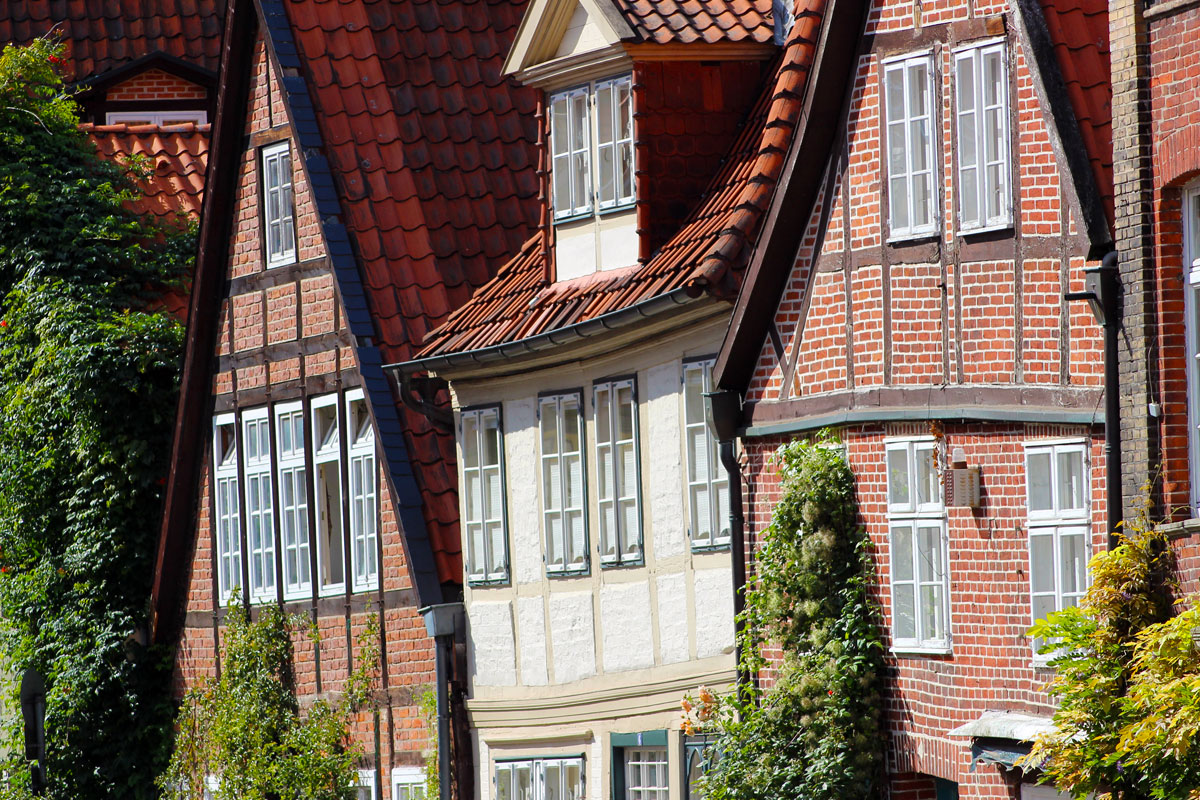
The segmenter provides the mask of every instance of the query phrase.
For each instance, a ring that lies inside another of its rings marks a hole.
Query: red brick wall
[[[240,183],[235,198],[235,234],[230,246],[231,296],[222,301],[218,353],[222,363],[213,379],[217,409],[260,408],[272,401],[291,401],[308,394],[323,395],[359,383],[352,349],[339,343],[348,336],[332,273],[324,261],[324,244],[305,175],[293,140],[298,265],[292,275],[286,268],[265,269],[258,190],[259,144],[291,136],[277,78],[269,72],[264,48],[259,41],[252,85],[248,131],[253,145],[243,154]],[[381,739],[382,797],[389,799],[391,766],[422,764],[429,734],[416,706],[416,695],[434,683],[433,648],[414,603],[405,550],[389,484],[383,477],[378,524],[384,558],[380,566],[381,592],[353,593],[354,611],[328,611],[341,603],[323,605],[316,617],[319,640],[314,643],[304,631],[295,638],[295,673],[298,692],[304,697],[339,692],[359,652],[348,644],[368,622],[368,611],[378,613],[385,645],[376,707],[359,714],[352,732],[373,763],[377,720]],[[175,690],[179,693],[216,671],[222,628],[212,613],[215,607],[210,494],[211,452],[207,452],[197,506],[196,545],[188,581],[188,619],[177,653]],[[288,612],[314,615],[310,600],[286,603]]]
[[[1092,553],[1106,545],[1103,444],[1100,436],[1081,427],[1026,424],[959,423],[945,426],[945,448],[964,448],[969,465],[982,468],[983,503],[981,509],[948,508],[951,655],[888,655],[887,715],[889,732],[889,767],[894,791],[919,791],[908,772],[930,775],[960,783],[960,797],[1010,797],[1011,788],[994,768],[969,770],[969,739],[948,737],[947,732],[987,711],[1002,710],[1045,716],[1053,712],[1051,702],[1042,689],[1051,672],[1034,666],[1031,642],[1026,632],[1031,623],[1028,540],[1023,444],[1065,438],[1083,438],[1089,442]],[[876,580],[873,594],[883,610],[886,642],[890,645],[891,603],[889,584],[889,545],[884,441],[889,437],[929,435],[926,424],[895,423],[846,427],[841,432],[855,477],[859,517],[874,545]],[[757,544],[779,498],[779,482],[769,458],[786,437],[751,439],[746,442],[746,512],[748,540]],[[773,674],[763,675],[769,685]]]
[[[195,100],[205,100],[208,94],[203,87],[157,69],[153,69],[140,73],[108,90],[106,98],[109,101]]]

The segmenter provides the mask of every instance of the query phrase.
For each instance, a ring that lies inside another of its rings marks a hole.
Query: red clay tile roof
[[[711,43],[722,41],[739,41],[770,42],[773,36],[772,0],[660,0],[615,0],[617,6],[626,20],[643,41],[661,43],[679,42],[688,43],[697,41]]]
[[[385,363],[410,360],[428,333],[483,285],[535,229],[539,208],[535,157],[537,92],[502,78],[501,69],[526,5],[515,0],[412,0],[385,2],[354,0],[286,0],[286,11],[331,169]],[[436,432],[424,416],[401,408],[409,456],[422,494],[425,519],[441,581],[462,582],[453,436]]]
[[[1096,187],[1102,198],[1110,229],[1114,227],[1114,205],[1111,70],[1109,54],[1108,0],[1040,0],[1047,27],[1054,45],[1055,53],[1079,127],[1080,134],[1092,164]]]
[[[165,127],[150,125],[81,125],[104,158],[121,159],[132,154],[144,155],[154,166],[153,173],[139,185],[145,194],[132,204],[137,211],[156,215],[165,220],[175,219],[181,214],[196,218],[200,211],[209,148],[210,126],[189,123]]]
[[[73,79],[99,75],[151,53],[162,52],[213,72],[218,68],[225,6],[224,0],[24,0],[0,3],[0,44],[27,43],[53,29],[61,33],[68,47],[67,55],[74,65]]]
[[[524,338],[579,323],[683,287],[697,295],[704,291],[727,299],[736,293],[749,253],[776,184],[801,109],[803,90],[813,61],[825,0],[798,0],[795,27],[744,128],[702,200],[680,229],[645,265],[597,273],[584,278],[547,285],[543,279],[544,266],[538,238],[530,239],[493,281],[428,337],[418,357],[429,357],[479,349]]]

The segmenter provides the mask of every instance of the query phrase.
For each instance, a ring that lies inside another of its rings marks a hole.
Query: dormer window
[[[597,81],[550,95],[554,217],[557,221],[628,206],[634,202],[632,100],[630,75]]]

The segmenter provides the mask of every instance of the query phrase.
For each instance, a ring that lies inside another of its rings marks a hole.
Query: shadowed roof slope
[[[502,65],[522,17],[524,3],[507,0],[391,0],[384,2],[332,0],[286,0],[283,5],[353,252],[379,353],[385,362],[411,359],[429,332],[488,281],[536,227],[539,211],[535,156],[537,93],[501,76]],[[440,580],[459,583],[462,578],[453,436],[436,431],[425,416],[400,408],[400,420]],[[357,293],[346,275],[339,274],[344,299]],[[276,47],[286,46],[267,22]]]
[[[224,0],[23,0],[19,2],[0,2],[0,44],[27,43],[54,30],[61,34],[67,46],[66,56],[74,66],[73,80],[99,75],[155,52],[161,52],[212,72],[218,68],[225,6]]]
[[[429,335],[418,357],[423,359],[496,346],[577,324],[681,288],[694,296],[706,292],[725,299],[735,296],[749,252],[778,179],[800,111],[806,82],[813,63],[825,0],[799,0],[793,29],[740,135],[698,205],[677,233],[644,264],[552,284],[544,282],[545,266],[538,238],[531,239],[486,287],[447,320],[446,324]]]

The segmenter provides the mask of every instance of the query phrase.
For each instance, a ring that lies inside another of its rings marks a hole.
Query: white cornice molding
[[[549,91],[594,79],[606,77],[632,70],[633,60],[621,44],[617,43],[599,50],[556,58],[516,72],[514,77],[522,84]]]

